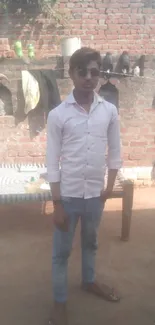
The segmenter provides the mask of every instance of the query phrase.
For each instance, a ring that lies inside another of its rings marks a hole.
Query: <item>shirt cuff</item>
[[[54,171],[49,173],[47,171],[47,179],[49,183],[55,183],[60,182],[60,171],[55,171],[54,173]]]
[[[106,165],[108,165],[108,169],[114,169],[119,170],[122,166],[122,161],[121,160],[117,161],[119,160],[112,160],[107,162],[109,163]]]

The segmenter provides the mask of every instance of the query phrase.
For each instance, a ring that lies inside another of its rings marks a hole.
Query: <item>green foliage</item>
[[[27,23],[33,22],[34,20],[36,21],[40,19],[40,15],[45,18],[49,19],[49,25],[53,26],[54,31],[56,29],[64,29],[68,24],[70,19],[70,15],[69,11],[59,8],[59,6],[55,5],[58,0],[0,0],[0,12],[8,13],[19,14],[19,13],[23,14],[24,19],[23,20],[23,25]]]
[[[44,8],[46,6],[52,7],[56,4],[57,0],[0,0],[0,9],[7,10],[7,9],[15,7],[17,9],[22,9],[23,7],[30,6],[41,8]]]

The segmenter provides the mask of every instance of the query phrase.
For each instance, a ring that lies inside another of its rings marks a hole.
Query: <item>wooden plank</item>
[[[123,198],[123,189],[121,190],[114,190],[109,198],[109,199],[116,198]]]

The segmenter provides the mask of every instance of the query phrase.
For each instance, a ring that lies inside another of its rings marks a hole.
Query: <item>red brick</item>
[[[43,136],[39,137],[39,142],[46,142],[47,138],[46,136]]]
[[[95,7],[100,9],[101,7],[101,9],[105,8],[105,4],[101,3],[97,3],[96,2]]]
[[[154,10],[151,8],[143,8],[143,13],[147,14],[151,13],[149,14],[154,13]]]
[[[122,160],[125,161],[129,160],[129,154],[128,153],[124,153],[123,151],[122,156]]]
[[[116,49],[120,50],[121,48],[120,44],[113,44],[115,45],[110,45],[107,47],[111,50],[115,50],[113,49],[117,50]]]
[[[142,147],[147,146],[147,141],[131,141],[130,146],[133,147]]]
[[[94,13],[92,14],[97,13],[98,13],[98,10],[95,8],[88,8],[87,6],[87,12],[90,13]]]
[[[139,8],[143,7],[143,4],[141,3],[131,3],[131,7],[134,8]]]
[[[123,166],[126,167],[133,167],[137,166],[138,162],[135,160],[124,160],[123,162]]]
[[[35,157],[34,160],[35,163],[40,163],[45,164],[45,157]]]
[[[77,26],[78,25],[82,24],[84,21],[81,19],[72,19],[74,20],[70,20],[70,23]],[[90,20],[86,21],[88,20],[84,20],[89,23],[90,23]],[[95,22],[97,22],[96,20]]]
[[[122,145],[125,147],[128,147],[130,143],[129,141],[122,141]]]
[[[120,127],[121,133],[125,133],[126,135],[127,129],[125,127],[121,127],[121,129]],[[123,134],[123,136],[124,136],[124,135]]]
[[[107,36],[108,40],[110,40],[109,44],[110,42],[110,44],[115,43],[117,44],[118,42],[119,37],[117,33],[115,34],[111,34]]]
[[[18,152],[18,145],[17,145],[13,143],[9,144],[8,142],[7,145],[8,153],[9,151],[12,152]]]
[[[119,24],[108,24],[108,29],[119,30],[121,27]]]
[[[65,8],[66,5],[64,3],[60,3],[59,6],[61,8]],[[70,4],[69,2],[67,5],[68,8],[71,8],[72,6],[71,2]],[[70,5],[71,5],[71,6],[70,7]],[[74,5],[73,4],[73,6],[74,6]]]
[[[34,142],[31,142],[27,143],[23,143],[22,146],[19,147],[19,149],[22,153],[22,151],[27,151],[28,152],[32,150],[34,150],[35,144],[34,146]]]
[[[143,127],[145,128],[141,128],[140,131],[140,135],[143,135],[148,137],[148,134],[150,130],[149,127]]]
[[[4,116],[0,116],[0,127],[5,124],[5,117]]]
[[[131,153],[129,156],[129,160],[142,160],[144,157],[145,156],[139,153]]]
[[[27,157],[28,155],[28,151],[26,151],[26,150],[21,148],[21,149],[18,150],[18,156],[21,157]]]
[[[29,156],[25,157],[16,157],[14,161],[14,163],[22,163],[20,164],[25,163],[23,164],[27,163],[25,164],[33,163],[31,164],[35,163],[35,160],[31,157],[27,157]]]
[[[85,20],[85,18],[89,18],[90,16],[91,15],[87,12],[88,13],[82,13],[82,16]]]
[[[151,147],[146,149],[147,153],[150,153],[155,154],[155,146],[153,146]]]
[[[29,156],[34,157],[45,156],[45,148],[40,147],[36,146],[33,148],[32,147],[30,151],[29,149]]]
[[[27,143],[31,142],[30,136],[23,136],[25,137],[20,137],[20,143]]]
[[[17,155],[17,151],[15,150],[9,150],[8,153],[8,157],[16,157]]]
[[[84,9],[82,8],[75,8],[75,6],[73,10],[72,8],[72,13],[83,13],[84,11]]]
[[[133,15],[133,13],[138,13],[138,8],[131,8],[130,11]]]
[[[0,45],[8,45],[9,47],[9,42],[8,38],[0,38]]]
[[[0,124],[4,124],[9,126],[10,125],[14,125],[14,117],[12,116],[0,116]]]
[[[131,148],[130,146],[130,153],[137,154],[135,153],[143,155],[146,151],[146,147],[142,146],[144,147],[133,147]]]
[[[87,25],[97,24],[97,19],[84,19],[82,22],[82,24],[89,24]]]

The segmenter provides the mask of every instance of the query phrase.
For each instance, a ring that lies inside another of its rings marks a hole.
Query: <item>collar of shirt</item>
[[[91,106],[90,112],[91,112],[96,108],[98,104],[103,103],[103,101],[104,101],[102,97],[100,97],[95,91],[94,94],[94,100]],[[84,110],[81,105],[80,107],[79,105],[76,101],[74,97],[73,93],[72,91],[65,101],[67,104],[76,105],[76,107],[79,107]]]

